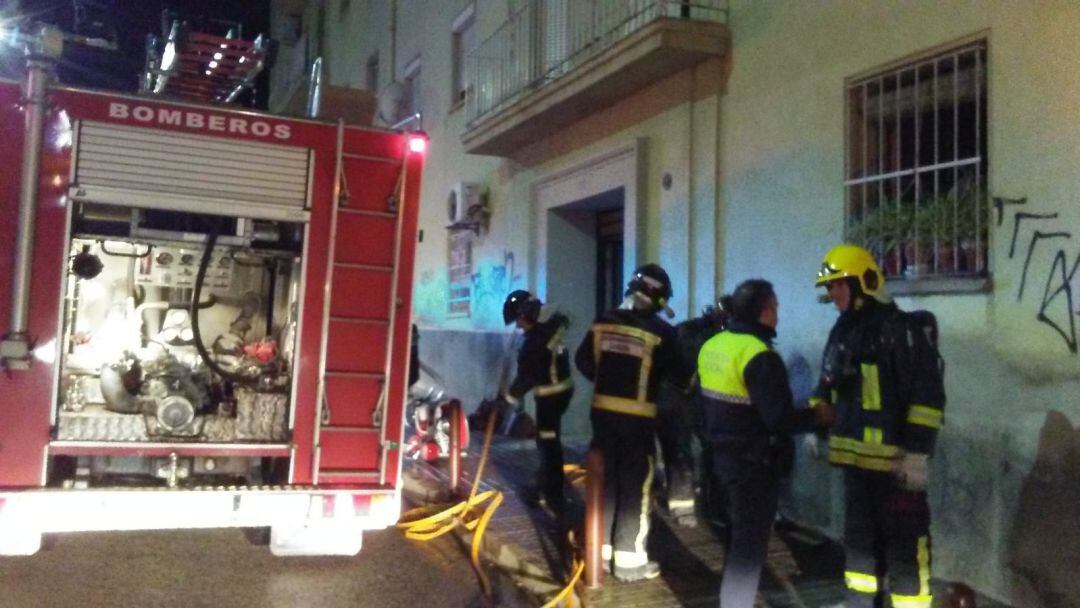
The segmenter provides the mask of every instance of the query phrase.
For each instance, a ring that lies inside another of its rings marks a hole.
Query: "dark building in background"
[[[180,18],[209,33],[221,34],[238,25],[242,31],[242,38],[251,40],[260,34],[270,35],[270,9],[268,0],[10,0],[0,3],[3,19],[9,23],[16,21],[25,24],[36,22],[51,24],[70,34],[108,41],[112,48],[67,43],[57,70],[62,85],[137,93],[145,64],[147,35],[162,36],[172,18]],[[237,103],[261,109],[266,109],[269,89],[269,66],[266,66],[255,82],[254,88],[241,96]],[[21,56],[8,50],[0,59],[0,77],[18,79],[22,68]]]

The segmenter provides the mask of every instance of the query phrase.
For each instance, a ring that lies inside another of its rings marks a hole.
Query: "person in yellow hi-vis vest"
[[[830,403],[836,407],[836,421],[829,436],[829,461],[844,470],[845,494],[845,530],[847,607],[885,605],[885,592],[890,595],[893,608],[930,608],[930,512],[926,492],[929,457],[942,424],[945,401],[941,360],[936,347],[936,323],[929,312],[901,312],[885,290],[884,277],[872,254],[859,246],[843,244],[826,253],[815,284],[824,287],[840,314],[830,333],[824,354],[821,380],[811,400],[812,405]]]
[[[778,319],[778,300],[769,281],[754,279],[742,282],[732,295],[721,299],[731,316],[727,329],[708,340],[700,350],[698,362],[705,430],[713,455],[713,472],[726,497],[729,535],[719,604],[723,608],[753,607],[761,570],[766,558],[769,535],[777,510],[781,479],[791,471],[794,449],[792,435],[831,424],[831,409],[827,406],[813,409],[795,409],[784,362],[772,346]]]

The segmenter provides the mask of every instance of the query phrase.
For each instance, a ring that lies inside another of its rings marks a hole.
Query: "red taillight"
[[[426,151],[427,140],[422,137],[414,136],[408,138],[408,148],[411,153],[422,153]]]
[[[357,494],[352,496],[354,515],[359,516],[365,516],[369,514],[372,500],[370,495]]]

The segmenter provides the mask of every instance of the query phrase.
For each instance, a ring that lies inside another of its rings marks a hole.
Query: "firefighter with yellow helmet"
[[[824,288],[840,314],[829,335],[823,358],[822,375],[810,404],[831,403],[837,412],[829,437],[829,462],[844,469],[846,514],[844,536],[848,606],[885,605],[883,596],[887,591],[895,608],[930,608],[930,514],[926,494],[928,460],[942,424],[945,401],[941,361],[935,345],[936,327],[930,312],[906,313],[895,306],[886,289],[883,273],[867,249],[844,243],[827,252],[815,282]]]

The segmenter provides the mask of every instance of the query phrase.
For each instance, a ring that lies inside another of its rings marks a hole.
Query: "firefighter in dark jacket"
[[[675,348],[674,328],[656,314],[662,310],[671,313],[666,303],[672,296],[671,284],[666,272],[658,265],[648,264],[636,270],[628,285],[627,298],[621,308],[606,312],[596,319],[576,353],[575,363],[583,375],[594,382],[591,416],[594,446],[602,452],[604,463],[604,529],[602,550],[605,564],[612,564],[615,577],[626,582],[659,576],[659,566],[649,559],[645,546],[649,528],[650,495],[654,469],[658,388],[662,378],[668,377],[679,386],[686,382]]]
[[[771,283],[760,279],[741,282],[729,300],[732,317],[726,330],[713,337],[702,347],[698,359],[705,427],[714,458],[713,471],[726,496],[729,540],[720,595],[720,607],[725,608],[753,607],[761,571],[766,558],[769,535],[777,510],[781,479],[791,471],[793,452],[793,434],[812,430],[814,426],[825,427],[831,422],[829,406],[823,405],[815,410],[795,409],[784,362],[772,346],[778,319],[778,302]]]
[[[513,323],[524,332],[524,340],[518,353],[516,377],[503,398],[520,409],[526,392],[534,391],[537,428],[536,442],[540,458],[539,480],[536,499],[539,504],[561,514],[564,506],[564,487],[563,455],[561,441],[561,418],[567,409],[573,394],[569,357],[564,340],[569,321],[565,315],[555,312],[554,307],[546,306],[527,291],[517,290],[509,294],[504,302],[503,317],[507,325]]]
[[[849,606],[870,606],[883,604],[886,589],[895,608],[926,608],[931,606],[929,512],[926,491],[928,459],[942,423],[945,400],[940,359],[924,328],[914,321],[915,315],[902,312],[892,302],[885,289],[883,274],[868,250],[852,245],[839,245],[826,254],[815,284],[824,287],[840,313],[825,348],[821,380],[812,399],[812,404],[834,403],[838,417],[829,437],[829,461],[844,469],[846,512],[844,538],[847,564],[845,574]]]

